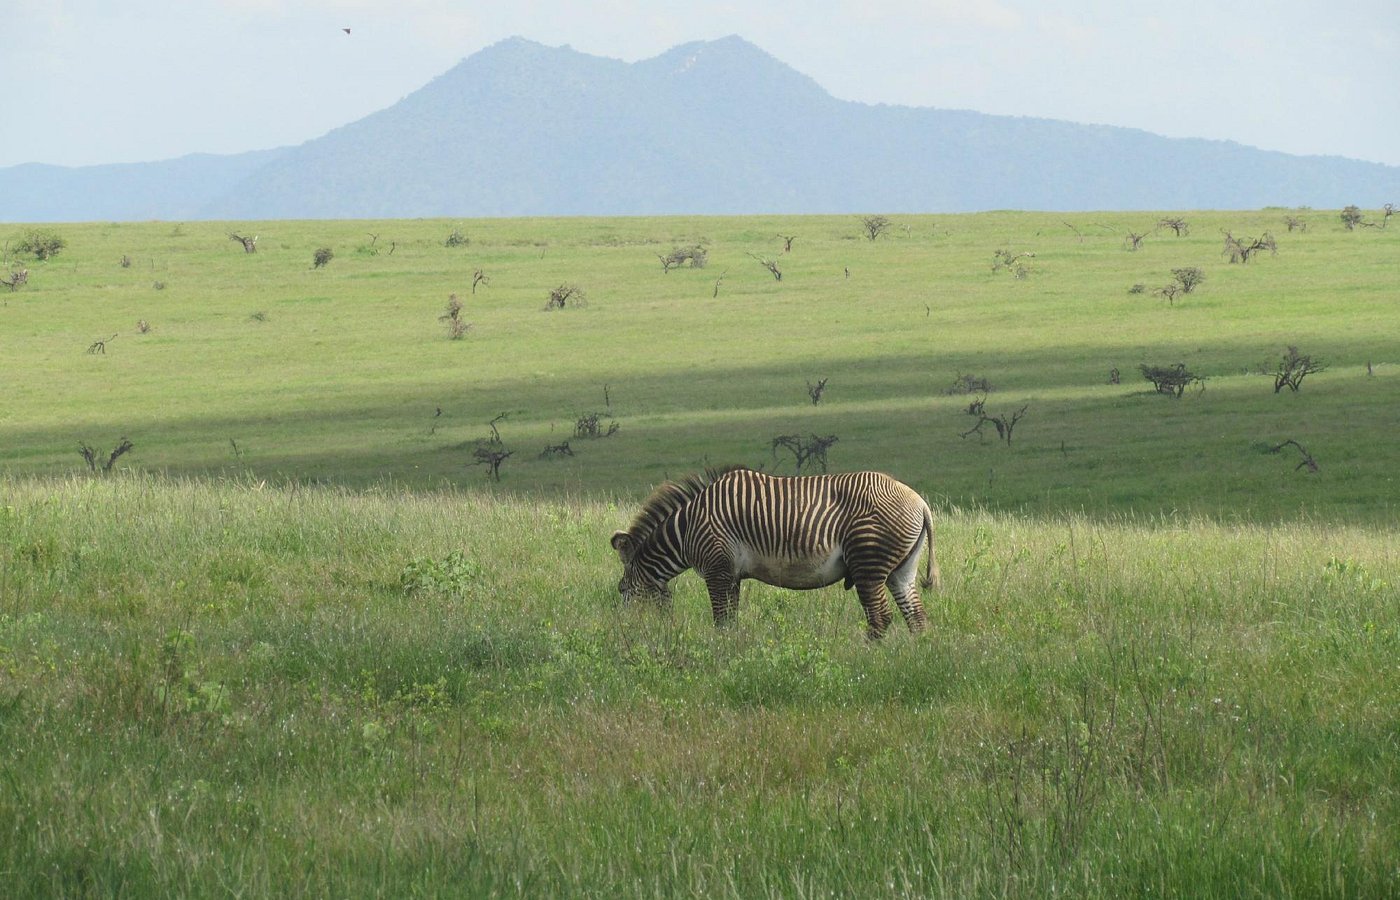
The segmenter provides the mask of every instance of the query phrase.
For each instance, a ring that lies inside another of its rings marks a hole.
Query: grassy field
[[[1400,540],[1395,435],[1400,432],[1400,309],[1394,302],[1395,231],[1343,231],[1335,213],[1306,211],[1309,232],[1288,234],[1276,211],[1187,214],[1191,235],[1152,234],[1136,253],[1122,249],[1123,233],[1150,229],[1158,214],[902,216],[879,242],[861,239],[857,217],[56,225],[70,245],[0,300],[0,349],[9,376],[0,409],[0,877],[5,896],[1020,896],[1386,897],[1400,894]],[[797,593],[748,584],[736,626],[715,632],[700,580],[682,576],[672,612],[620,606],[609,538],[658,479],[729,461],[793,470],[770,444],[777,434],[834,434],[832,469],[882,468],[918,487],[934,503],[945,592],[929,599],[930,633],[867,646],[855,597],[838,589]],[[946,392],[960,374],[989,379],[988,413],[1026,411],[1010,444],[968,436],[970,395]],[[1256,372],[1292,344],[1329,364],[1291,394]],[[1152,393],[1136,366],[1183,362],[1208,380],[1178,399]],[[1219,253],[1222,231],[1278,236],[1278,253],[1230,266]],[[495,483],[471,456],[498,414],[507,458]],[[1152,294],[1182,265],[1205,269],[1205,285],[1171,304]],[[655,254],[704,240],[710,264],[663,274]],[[107,453],[124,436],[134,443],[108,477],[89,475],[78,442]],[[1035,252],[1025,279],[991,269],[998,248]],[[586,306],[544,312],[548,290],[565,282],[585,289]],[[455,291],[473,328],[455,341],[438,318]],[[619,424],[611,438],[574,437],[580,415]],[[1308,448],[1319,471],[1295,471],[1300,454],[1262,452],[1289,438]],[[259,233],[259,253],[246,256],[227,231]],[[568,440],[573,457],[541,459],[542,448]],[[748,252],[779,263],[778,282]],[[455,226],[471,243],[443,247]],[[806,390],[829,378],[819,406]],[[318,246],[336,257],[313,270]]]
[[[503,491],[637,496],[661,478],[724,462],[792,469],[769,450],[778,434],[836,435],[831,467],[887,469],[932,497],[964,506],[1024,512],[1183,512],[1272,521],[1304,513],[1390,521],[1400,494],[1393,437],[1400,427],[1400,308],[1393,299],[1400,231],[1344,231],[1335,213],[1306,213],[1308,232],[1285,232],[1282,211],[1187,214],[1190,235],[1152,234],[1135,253],[1122,249],[1126,231],[1149,231],[1157,214],[1000,214],[894,218],[894,229],[875,243],[861,238],[858,217],[357,222],[157,223],[57,226],[70,246],[48,263],[29,262],[30,285],[0,297],[0,347],[12,376],[0,414],[4,468],[15,473],[60,474],[82,469],[79,440],[107,452],[125,435],[135,446],[119,466],[191,476],[244,470],[274,480],[437,487],[485,481],[471,454],[494,417],[510,457],[501,469]],[[1010,447],[969,436],[968,396],[946,393],[960,374],[989,379],[988,412],[1003,415],[1027,407]],[[1256,371],[1294,345],[1330,366],[1282,396]],[[1153,394],[1137,367],[1179,362],[1206,377],[1206,390],[1177,399]],[[1230,266],[1221,252],[1221,233],[1278,235],[1279,253]],[[1151,293],[1185,265],[1204,269],[1205,285],[1172,304]],[[655,254],[704,240],[710,264],[663,273]],[[579,416],[609,411],[620,430],[607,440],[572,440]],[[1321,466],[1315,478],[1297,475],[1295,450],[1272,457],[1259,451],[1289,439],[1302,443]],[[568,282],[586,291],[587,307],[543,312],[550,289]],[[1027,278],[991,270],[994,250],[1035,252]],[[465,301],[466,338],[450,341],[440,317],[453,291]],[[253,256],[226,236],[233,229],[261,238]],[[541,450],[570,439],[573,458],[539,459]],[[807,383],[830,379],[820,406],[807,400]],[[776,282],[749,252],[778,261],[784,278]],[[317,246],[337,253],[324,269],[311,268]],[[472,294],[472,272],[479,267],[491,280]],[[471,243],[442,246],[454,227]],[[785,255],[778,233],[797,236]],[[106,338],[105,353],[84,352]]]

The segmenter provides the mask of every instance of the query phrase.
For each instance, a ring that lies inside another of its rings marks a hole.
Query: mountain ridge
[[[1138,129],[923,107],[860,103],[834,98],[815,81],[738,36],[681,44],[650,59],[629,63],[514,37],[497,42],[462,60],[400,101],[294,147],[225,156],[196,155],[169,161],[71,169],[25,166],[0,169],[0,220],[368,218],[372,217],[900,212],[954,212],[1006,208],[1075,210],[1240,208],[1380,204],[1400,193],[1400,168],[1342,158],[1294,156],[1227,141],[1164,137]]]

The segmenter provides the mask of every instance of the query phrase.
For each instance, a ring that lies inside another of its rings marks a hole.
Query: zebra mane
[[[724,475],[732,471],[747,470],[747,466],[736,465],[720,468],[706,468],[703,473],[688,476],[678,481],[668,481],[657,487],[644,503],[628,530],[635,539],[644,540],[674,512],[690,503],[700,492]]]

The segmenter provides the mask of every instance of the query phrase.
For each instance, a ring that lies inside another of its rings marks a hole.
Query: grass
[[[624,511],[605,503],[420,492],[268,486],[258,480],[194,481],[133,477],[5,480],[0,536],[5,572],[0,610],[1,864],[11,894],[410,894],[1004,895],[1383,896],[1399,885],[1400,610],[1395,532],[1310,521],[1268,527],[1181,520],[1034,518],[951,511],[939,526],[947,592],[929,602],[933,632],[917,641],[897,632],[878,651],[864,646],[859,606],[841,590],[796,593],[750,585],[737,626],[715,634],[699,579],[681,579],[673,614],[618,606],[615,563],[599,550]]]
[[[0,300],[0,349],[12,367],[0,421],[0,875],[7,896],[220,895],[1379,897],[1400,894],[1400,564],[1394,443],[1400,314],[1391,299],[1393,232],[1344,233],[1335,213],[1310,212],[1307,235],[1282,233],[1282,211],[1190,213],[1191,237],[1151,236],[1135,254],[1119,244],[1155,214],[1064,217],[1032,213],[897,218],[894,233],[873,243],[857,237],[857,217],[59,225],[69,246]],[[776,465],[768,445],[780,433],[838,434],[833,469],[883,468],[934,501],[945,592],[928,600],[931,632],[866,647],[858,603],[839,589],[798,593],[749,584],[735,627],[714,631],[701,581],[683,575],[672,611],[620,606],[609,538],[656,479],[724,462]],[[989,414],[1029,407],[1011,445],[966,438],[968,396],[944,393],[961,373],[990,379]],[[1281,396],[1253,369],[1294,343],[1330,366]],[[1135,381],[1137,364],[1180,361],[1208,377],[1206,391],[1171,400]],[[1277,233],[1279,254],[1231,267],[1217,253],[1222,230]],[[1173,304],[1127,290],[1189,264],[1206,269],[1205,285]],[[507,459],[497,484],[470,457],[499,413]],[[710,266],[662,273],[654,254],[704,239]],[[77,442],[108,452],[125,435],[135,444],[107,477],[88,475]],[[998,247],[1036,252],[1028,278],[990,271]],[[575,419],[608,411],[621,429],[610,438],[572,439]],[[549,289],[567,281],[587,291],[587,307],[543,312]],[[455,291],[473,330],[453,341],[438,317]],[[1321,471],[1260,451],[1289,437],[1308,447]],[[259,253],[246,256],[226,231],[260,234]],[[780,262],[781,283],[745,254],[752,250]],[[819,407],[805,392],[820,377],[830,381]],[[536,456],[566,438],[574,457]],[[311,268],[317,247],[336,251],[324,269]],[[454,227],[471,243],[443,247]],[[492,280],[471,294],[474,268]]]
[[[1102,214],[1073,219],[1043,212],[897,218],[895,231],[875,243],[858,237],[857,217],[335,222],[59,225],[70,244],[0,306],[13,378],[0,424],[7,472],[57,475],[78,469],[77,442],[109,448],[125,435],[136,445],[121,466],[180,475],[236,474],[362,486],[388,481],[417,488],[485,482],[470,452],[497,414],[510,457],[499,490],[545,496],[566,492],[639,495],[659,479],[722,461],[777,466],[769,447],[777,434],[837,434],[831,466],[889,470],[926,493],[960,505],[1037,513],[1185,512],[1269,522],[1304,512],[1348,520],[1391,521],[1398,491],[1392,454],[1400,313],[1392,301],[1393,232],[1345,232],[1335,214],[1311,213],[1308,233],[1282,233],[1282,211],[1189,213],[1190,236],[1152,235],[1136,253],[1122,250],[1122,232],[1149,226],[1154,214]],[[991,380],[990,414],[1029,407],[1011,448],[958,435],[970,428],[966,396],[945,393],[961,373]],[[1255,371],[1294,344],[1331,367],[1282,397]],[[1176,400],[1151,394],[1136,367],[1182,361],[1208,379],[1206,392]],[[1245,234],[1279,231],[1279,254],[1232,267],[1220,253],[1222,229]],[[573,457],[540,459],[543,449],[570,437],[578,417],[610,411],[621,430],[608,440],[572,441]],[[1127,291],[1136,282],[1154,288],[1185,264],[1205,269],[1205,285],[1174,303]],[[704,240],[710,265],[663,274],[654,254]],[[1292,459],[1258,452],[1291,438],[1306,446],[1322,467],[1317,477],[1298,477]],[[993,249],[1036,251],[1027,279],[991,271]],[[451,292],[464,299],[468,337],[452,341],[439,318]],[[586,308],[542,311],[550,289],[575,283],[589,294]],[[259,233],[259,252],[248,256],[225,232]],[[755,250],[780,261],[781,283],[746,255]],[[821,405],[807,401],[806,383],[830,379]],[[322,245],[337,250],[327,267],[312,269],[312,252]],[[115,334],[102,355],[83,352],[92,342]],[[471,243],[442,246],[454,227]],[[475,268],[491,281],[470,293]],[[778,233],[798,235],[784,255]]]

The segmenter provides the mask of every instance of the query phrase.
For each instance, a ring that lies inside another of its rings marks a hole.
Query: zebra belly
[[[841,548],[837,545],[817,554],[805,557],[776,556],[772,557],[762,555],[748,548],[735,555],[739,578],[753,578],[778,587],[793,589],[813,589],[827,586],[843,579],[848,572]]]

